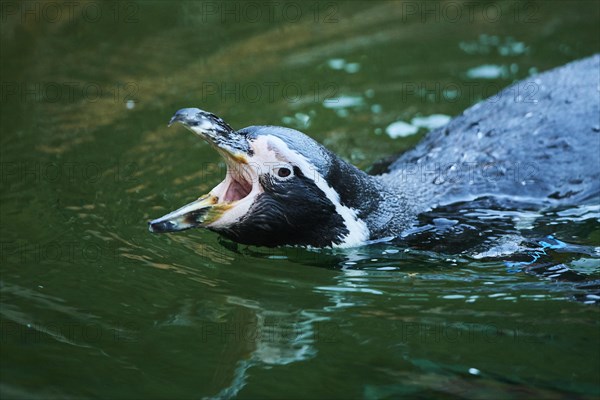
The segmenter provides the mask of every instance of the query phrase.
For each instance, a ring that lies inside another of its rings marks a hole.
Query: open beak
[[[162,217],[149,222],[149,231],[155,233],[162,233],[178,231],[198,227],[215,219],[219,215],[215,215],[215,207],[218,203],[218,199],[214,196],[208,194]]]
[[[209,193],[190,203],[162,217],[149,222],[149,231],[155,233],[162,233],[179,231],[197,227],[212,227],[222,221],[227,213],[238,208],[237,216],[244,213],[260,191],[255,170],[248,163],[249,144],[243,135],[236,132],[221,119],[210,113],[194,108],[188,108],[177,111],[170,121],[169,126],[179,123],[199,136],[214,147],[224,159],[227,165],[227,174],[224,180]]]

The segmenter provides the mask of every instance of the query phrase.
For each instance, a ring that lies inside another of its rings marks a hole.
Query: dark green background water
[[[212,111],[237,128],[252,124],[277,124],[299,128],[361,168],[413,145],[425,133],[393,140],[384,133],[391,122],[436,114],[452,116],[514,81],[599,51],[599,2],[495,2],[281,2],[236,3],[155,1],[85,2],[59,7],[60,2],[1,2],[1,225],[0,393],[3,398],[200,398],[214,396],[248,398],[398,398],[402,396],[456,398],[553,398],[600,395],[600,323],[595,297],[568,280],[508,270],[504,262],[516,252],[526,261],[533,250],[516,237],[491,231],[487,257],[478,256],[484,248],[418,250],[385,244],[340,251],[248,248],[231,244],[204,230],[162,236],[148,233],[146,223],[208,191],[224,177],[217,154],[180,127],[165,127],[176,109],[195,106]],[[544,263],[577,272],[577,280],[598,279],[598,206],[543,213],[517,213],[498,216],[527,226],[530,237],[550,235],[570,245],[566,250],[544,250]],[[487,224],[484,210],[473,217]],[[598,85],[598,76],[590,76],[590,84]]]

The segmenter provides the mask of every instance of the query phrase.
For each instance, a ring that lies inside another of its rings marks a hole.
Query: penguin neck
[[[366,224],[369,230],[369,241],[389,236],[397,235],[404,229],[408,228],[413,221],[416,214],[414,206],[410,201],[410,196],[399,188],[390,186],[378,176],[369,175],[334,155],[326,179],[332,188],[339,194],[341,204],[353,210],[358,218]]]

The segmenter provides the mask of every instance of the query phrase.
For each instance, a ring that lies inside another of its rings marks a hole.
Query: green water
[[[224,176],[218,155],[182,128],[165,126],[174,112],[181,107],[199,107],[216,113],[237,128],[253,124],[287,125],[302,130],[361,168],[413,146],[424,133],[392,140],[385,131],[392,122],[439,114],[453,116],[516,80],[600,51],[600,5],[596,1],[582,2],[312,2],[180,2],[164,1],[80,2],[60,9],[55,1],[22,3],[1,2],[1,222],[0,395],[4,398],[201,398],[213,396],[247,398],[562,398],[600,396],[600,327],[598,306],[570,280],[553,279],[541,274],[507,270],[504,256],[478,258],[479,247],[453,251],[452,244],[439,251],[384,243],[341,251],[240,247],[202,230],[165,235],[150,235],[146,223],[211,190]],[[516,220],[530,221],[538,238],[549,235],[585,251],[544,249],[544,263],[569,267],[582,280],[600,279],[597,249],[600,238],[597,207],[538,215],[518,214]],[[530,254],[521,244],[522,261]]]

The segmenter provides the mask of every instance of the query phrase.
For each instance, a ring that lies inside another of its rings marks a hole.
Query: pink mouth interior
[[[242,179],[240,180],[233,178],[232,177],[232,181],[227,190],[223,199],[224,202],[231,202],[243,199],[245,197],[251,192],[252,186],[250,183]]]

